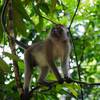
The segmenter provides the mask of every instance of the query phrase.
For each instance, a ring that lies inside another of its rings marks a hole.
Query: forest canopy
[[[44,100],[74,100],[79,99],[83,100],[82,97],[85,100],[99,100],[100,96],[100,10],[100,0],[13,0],[12,4],[13,6],[13,28],[16,39],[26,44],[31,45],[31,44],[36,42],[45,40],[54,24],[57,23],[65,25],[67,27],[71,26],[70,27],[70,33],[69,33],[72,45],[72,49],[70,62],[70,66],[72,77],[72,79],[81,82],[90,83],[88,84],[79,84],[76,82],[74,82],[70,84],[66,83],[62,84],[61,85],[57,83],[53,85],[53,87],[49,90],[45,87],[41,87],[38,89],[32,91],[32,98],[34,98],[34,100],[41,100],[41,98]],[[19,100],[24,78],[24,60],[23,56],[24,54],[24,50],[17,45],[12,43],[12,45],[7,35],[2,26],[2,20],[0,20],[0,99],[3,100]],[[33,88],[37,86],[37,78],[39,74],[39,69],[36,70],[31,73],[33,74],[31,87]],[[5,12],[5,17],[4,19],[6,27],[9,28],[9,17],[8,19],[9,14],[7,8]],[[2,9],[4,5],[3,3],[7,0],[0,0],[0,18],[2,15]],[[51,71],[46,79],[51,80],[55,80],[55,76]],[[59,67],[60,65],[57,61],[56,65],[57,65],[59,70],[61,70]],[[78,4],[79,2],[79,6],[78,8],[75,16],[74,16]],[[11,50],[14,45],[15,51],[12,53],[13,50]],[[16,62],[17,66],[17,67],[14,66],[14,62]],[[71,24],[72,18],[73,22]],[[9,6],[6,7],[9,8]]]

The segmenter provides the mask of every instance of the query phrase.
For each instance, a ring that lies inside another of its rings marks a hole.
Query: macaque
[[[49,85],[49,83],[46,79],[46,77],[48,73],[49,69],[51,69],[56,77],[59,83],[62,84],[64,81],[65,78],[67,82],[70,82],[71,80],[69,70],[69,62],[70,58],[71,46],[69,38],[67,34],[68,32],[67,28],[60,24],[58,24],[53,27],[48,37],[45,41],[41,42],[35,43],[30,46],[25,45],[25,44],[18,41],[13,37],[8,35],[8,37],[15,41],[18,45],[22,46],[25,50],[24,56],[25,66],[25,71],[24,86],[23,86],[25,94],[28,94],[30,81],[31,79],[32,71],[33,67],[37,66],[37,64],[40,68],[40,72],[41,71],[38,79],[38,83],[44,85]],[[5,0],[4,5],[2,11],[1,18],[2,24],[4,31],[8,33],[5,23],[5,12],[7,8],[7,5],[9,0]],[[62,78],[57,68],[54,63],[56,59],[60,59],[61,63],[62,70],[64,78]],[[9,18],[9,22],[13,22],[13,18]],[[11,26],[11,30],[13,26],[12,26],[13,24],[10,23],[12,27]],[[11,14],[11,12],[13,10],[9,10]]]
[[[39,65],[39,67],[41,71],[38,79],[38,83],[44,85],[48,85],[49,83],[46,79],[46,77],[48,73],[49,69],[51,69],[56,77],[59,83],[61,84],[65,81],[64,80],[61,76],[55,65],[54,61],[57,59],[60,59],[61,60],[62,70],[64,77],[67,81],[70,80],[69,65],[70,56],[71,46],[69,38],[67,34],[68,31],[67,30],[63,25],[59,24],[55,25],[55,27],[53,27],[48,37],[45,41],[32,44],[31,46],[26,49],[25,50],[24,56],[25,64],[25,73],[24,86],[24,90],[27,91],[28,91],[29,86],[31,78],[32,71],[33,67],[36,67],[34,66]]]

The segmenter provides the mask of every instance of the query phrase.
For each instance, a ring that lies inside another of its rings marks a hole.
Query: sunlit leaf
[[[32,1],[28,0],[24,0],[25,7],[26,6]]]
[[[56,87],[57,92],[58,91],[62,89],[62,85],[57,84]]]
[[[7,52],[3,52],[3,54],[13,60],[18,61],[20,60],[17,55],[11,54]]]
[[[21,17],[21,16],[16,10],[14,11],[15,13],[14,12],[15,16],[14,23],[15,21],[14,26],[15,31],[19,32],[21,34],[19,35],[27,36],[26,29],[27,29],[26,26],[25,22],[23,21],[23,17]]]
[[[70,90],[72,94],[76,97],[78,96],[78,94],[73,87],[73,84],[71,84],[65,83],[66,87]]]
[[[81,89],[80,85],[79,85],[75,83],[73,84],[73,88],[80,90],[81,90]]]
[[[21,72],[25,71],[24,70],[24,65],[25,67],[24,62],[25,61],[20,60],[18,63],[20,71]]]

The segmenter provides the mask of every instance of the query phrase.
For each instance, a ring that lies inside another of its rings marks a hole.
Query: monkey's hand
[[[72,78],[70,77],[64,77],[65,82],[69,83],[73,82]]]

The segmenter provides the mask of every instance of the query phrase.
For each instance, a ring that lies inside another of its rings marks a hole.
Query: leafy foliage
[[[49,32],[51,27],[52,27],[52,22],[51,24],[50,19],[56,23],[60,23],[65,25],[68,26],[74,13],[77,3],[78,0],[25,0],[13,0],[14,16],[14,31],[16,35],[23,42],[28,44],[43,40],[45,39]],[[73,36],[73,40],[76,48],[76,53],[78,58],[78,62],[80,66],[81,71],[81,75],[82,81],[89,82],[100,82],[100,10],[99,12],[100,6],[100,0],[81,0],[81,2],[76,16],[72,25],[71,30]],[[19,96],[17,90],[14,78],[14,73],[11,60],[17,60],[18,62],[20,74],[21,79],[23,80],[24,62],[14,55],[11,54],[5,49],[4,58],[0,58],[0,99],[3,100],[8,100],[10,99],[15,100],[19,100]],[[79,85],[75,84],[68,84],[66,83],[62,85],[56,84],[52,89],[45,92],[38,91],[34,91],[33,96],[35,100],[57,100],[63,96],[67,99],[78,98],[80,98],[80,89]],[[83,86],[83,88],[84,100],[99,100],[100,96],[100,86]],[[73,79],[77,79],[78,80],[76,60],[75,59],[74,51],[73,50],[71,57],[71,63],[70,61],[72,75]],[[1,22],[0,20],[0,47],[5,44],[5,48],[8,46],[7,36],[5,42],[7,43],[3,44],[3,32]],[[33,79],[32,86],[36,86],[37,77],[39,73],[39,72],[38,68],[37,70],[33,71]],[[16,52],[21,59],[23,59],[23,50],[17,46]],[[48,79],[55,79],[51,72],[49,76],[48,74]],[[1,12],[3,0],[1,0],[0,3],[0,15],[1,17]],[[2,54],[2,48],[0,48],[0,57]],[[47,20],[41,16],[44,16],[50,20]],[[7,60],[9,59],[6,60],[7,57],[11,59]],[[42,88],[45,89],[45,87]]]

